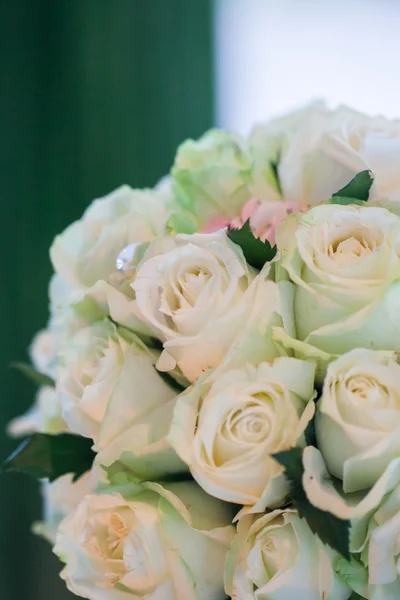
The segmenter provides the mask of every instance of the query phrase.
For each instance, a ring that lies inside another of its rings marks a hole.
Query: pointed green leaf
[[[183,385],[173,377],[170,373],[163,371],[158,370],[155,365],[154,367],[158,374],[163,380],[166,384],[167,384],[179,394],[187,388]]]
[[[250,226],[250,222],[248,219],[240,229],[235,229],[228,226],[227,235],[232,241],[241,247],[246,261],[252,266],[260,270],[261,270],[265,263],[271,261],[276,254],[276,246],[271,247],[270,243],[267,241],[264,242],[260,239],[254,236]]]
[[[276,188],[280,195],[282,196],[282,189],[278,169],[280,160],[280,156],[278,155],[275,161],[270,161],[270,165],[273,175],[275,182]]]
[[[36,478],[47,478],[51,481],[68,473],[74,473],[74,481],[91,468],[95,455],[92,450],[93,440],[76,435],[68,434],[53,435],[38,433],[22,442],[15,451],[3,464],[1,471],[15,471],[31,475]]]
[[[30,365],[26,363],[20,362],[13,362],[10,366],[18,370],[26,377],[35,383],[36,385],[41,386],[55,387],[55,383],[53,379],[47,375],[36,370]]]
[[[318,535],[322,542],[326,543],[346,558],[350,559],[349,546],[349,536],[350,522],[346,520],[341,520],[329,512],[318,509],[309,502],[302,485],[302,478],[304,470],[302,460],[303,449],[299,448],[292,448],[292,449],[274,454],[273,458],[285,468],[285,474],[290,484],[291,490],[290,494],[293,502],[298,511],[300,517],[304,518],[313,532]]]
[[[371,171],[365,170],[357,174],[345,187],[333,194],[331,201],[332,204],[341,204],[343,205],[359,203],[355,201],[366,202],[369,198],[370,190],[373,183],[373,177]]]

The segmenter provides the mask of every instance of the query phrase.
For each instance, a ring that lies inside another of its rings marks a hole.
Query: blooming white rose
[[[132,243],[148,242],[164,232],[165,221],[167,216],[165,206],[165,195],[160,192],[149,190],[134,190],[127,186],[122,186],[107,196],[94,201],[85,212],[82,218],[71,225],[60,235],[56,237],[50,251],[51,257],[55,270],[61,277],[74,286],[85,289],[90,288],[99,280],[107,281],[110,274],[115,271],[116,259],[122,249]]]
[[[45,479],[42,483],[42,495],[44,503],[44,508],[43,521],[34,525],[34,532],[42,536],[46,539],[53,545],[55,544],[58,527],[62,520],[71,513],[73,512],[89,491],[91,487],[91,474],[87,472],[74,482],[72,473],[64,475],[51,482]]]
[[[46,375],[53,379],[56,377],[57,367],[57,343],[55,333],[50,329],[45,329],[39,331],[34,338],[29,349],[29,352],[33,365],[37,371]]]
[[[187,467],[178,457],[167,440],[176,400],[176,392],[157,372],[154,365],[155,358],[136,341],[125,353],[118,380],[108,402],[107,409],[101,422],[94,449],[98,453],[94,463],[107,471],[110,466],[131,473],[132,478],[139,480],[159,479],[166,475],[171,475],[187,471]]]
[[[158,333],[165,346],[158,365],[160,370],[167,371],[178,365],[186,378],[193,382],[206,368],[217,366],[221,362],[240,328],[244,327],[246,315],[250,311],[254,287],[250,286],[255,274],[247,264],[240,248],[229,240],[225,232],[212,234],[179,235],[175,238],[164,238],[153,243],[149,248],[150,258],[146,255],[139,266],[133,287],[136,293],[136,300],[143,317]],[[269,298],[264,298],[266,305]]]
[[[286,340],[287,344],[298,351],[300,356],[314,357],[319,354],[326,360],[357,347],[381,350],[397,350],[400,333],[400,313],[398,309],[400,294],[400,218],[383,209],[374,207],[326,205],[313,208],[303,216],[291,215],[278,230],[277,239],[283,269],[278,269],[278,279],[285,271],[295,284],[294,313],[297,341]]]
[[[112,396],[116,392],[122,401],[137,406],[139,401],[144,406],[152,407],[164,400],[168,401],[175,395],[174,391],[162,380],[154,367],[158,353],[150,350],[133,334],[121,328],[117,328],[107,319],[95,323],[77,332],[69,341],[60,357],[59,377],[57,383],[57,391],[62,407],[62,414],[71,431],[97,440]],[[111,435],[111,429],[116,430],[127,424],[125,415],[117,411],[107,418],[109,433],[103,435]]]
[[[255,127],[250,137],[249,143],[253,161],[252,184],[252,194],[264,201],[274,201],[281,197],[287,201],[302,205],[312,205],[325,201],[345,185],[359,172],[368,168],[362,160],[350,155],[340,163],[335,161],[335,155],[325,154],[324,142],[331,133],[340,135],[344,131],[350,139],[352,130],[362,126],[367,127],[371,122],[370,118],[347,107],[343,106],[331,111],[323,103],[319,102]],[[276,171],[271,167],[276,164]]]
[[[327,179],[337,187],[331,191],[337,191],[358,172],[365,170],[371,170],[374,177],[374,183],[371,190],[370,201],[380,203],[384,199],[383,203],[392,208],[399,210],[400,194],[400,177],[398,167],[400,159],[400,120],[388,120],[383,117],[370,118],[365,115],[356,115],[349,120],[339,121],[323,136],[309,154],[305,156],[303,151],[302,157],[304,168],[309,170],[305,177],[313,179],[316,187],[323,184],[323,178]],[[296,196],[295,187],[298,182],[292,180],[291,193]]]
[[[217,217],[221,217],[229,219],[238,215],[243,205],[251,196],[249,189],[251,170],[251,161],[244,142],[239,136],[219,130],[210,130],[197,141],[187,140],[179,147],[172,170],[172,187],[174,194],[175,210],[172,204],[173,215],[169,223],[176,232],[190,233],[207,228],[207,222]]]
[[[15,437],[21,437],[39,432],[53,434],[58,434],[67,430],[67,425],[62,416],[62,411],[60,401],[54,388],[46,386],[42,386],[38,391],[36,395],[35,402],[27,412],[11,421],[8,426],[8,433]]]
[[[358,349],[346,354],[330,364],[324,383],[323,393],[317,405],[316,430],[318,444],[330,472],[335,476],[343,480],[343,488],[345,492],[351,492],[372,487],[382,474],[392,459],[400,456],[400,367],[397,362],[397,357],[391,352],[378,352]]]
[[[247,505],[247,512],[259,512],[268,507],[280,506],[288,492],[288,485],[281,467],[270,455],[305,443],[304,432],[314,413],[314,365],[308,362],[283,357],[277,359],[273,364],[261,363],[258,367],[248,364],[242,368],[214,373],[204,381],[200,380],[178,398],[174,419],[169,439],[180,456],[189,466],[194,477],[207,493],[227,501]]]
[[[399,550],[400,528],[400,486],[398,485],[390,494],[386,496],[378,508],[358,523],[356,555],[359,561],[347,567],[345,573],[347,579],[355,591],[370,600],[397,600],[400,596],[400,565]]]
[[[193,482],[171,484],[167,489],[151,482],[140,486],[126,499],[118,493],[88,495],[73,513],[61,523],[54,552],[66,563],[62,576],[73,593],[94,600],[124,600],[145,598],[149,600],[224,600],[223,574],[226,555],[234,533],[229,506],[208,496]]]
[[[335,572],[336,564],[340,556],[321,542],[317,536],[312,533],[305,520],[300,518],[294,510],[274,510],[262,516],[250,515],[243,517],[238,524],[238,531],[228,555],[225,578],[226,592],[235,600],[309,600],[347,600],[351,594],[350,588],[341,581]]]

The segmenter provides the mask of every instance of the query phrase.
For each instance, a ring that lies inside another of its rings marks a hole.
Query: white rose
[[[235,600],[308,600],[348,600],[352,591],[334,574],[339,555],[321,542],[317,536],[312,533],[305,520],[300,518],[295,511],[289,509],[273,511],[262,516],[247,515],[238,522],[238,531],[228,555],[225,578],[226,584],[226,592]]]
[[[86,473],[74,482],[72,474],[68,474],[61,477],[52,482],[45,480],[42,483],[42,493],[44,504],[44,508],[43,521],[34,525],[34,532],[42,536],[54,545],[56,538],[58,527],[62,520],[76,509],[76,508],[90,489],[90,473]]]
[[[348,567],[346,574],[355,590],[370,600],[397,600],[400,596],[400,565],[399,550],[400,528],[400,486],[397,486],[383,501],[376,511],[364,518],[358,525],[359,535],[356,553],[360,565],[364,566],[366,570],[362,571],[357,563],[353,563],[352,567]]]
[[[133,291],[130,285],[135,277],[135,266],[126,264],[119,272],[116,265],[117,260],[126,247],[135,247],[139,255],[143,244],[163,234],[168,213],[167,205],[169,195],[156,190],[134,190],[127,186],[122,186],[106,197],[95,201],[85,212],[82,218],[68,227],[61,235],[57,236],[50,250],[51,257],[58,279],[57,286],[53,285],[52,294],[62,310],[57,313],[63,323],[71,319],[71,305],[75,314],[82,306],[86,318],[92,321],[99,317],[99,312],[104,316],[110,314],[112,319],[136,331],[140,334],[151,335],[152,333],[140,320]]]
[[[159,479],[166,475],[171,475],[187,471],[187,467],[178,457],[167,440],[176,401],[176,392],[157,372],[154,365],[156,358],[137,343],[130,346],[124,357],[118,380],[108,402],[107,409],[101,422],[94,449],[98,453],[94,463],[107,471],[109,467],[118,468],[130,473],[137,480]]]
[[[280,465],[270,455],[304,443],[304,432],[314,413],[314,365],[308,362],[283,357],[278,359],[272,364],[262,363],[256,367],[249,364],[239,369],[223,371],[197,383],[179,397],[169,438],[177,452],[188,465],[194,477],[207,493],[226,501],[246,505],[246,512],[260,512],[267,506],[271,508],[281,505],[288,492],[288,486]]]
[[[247,264],[240,248],[229,240],[225,232],[211,234],[178,235],[176,239],[166,238],[159,240],[149,247],[149,252],[156,255],[143,260],[138,269],[135,281],[132,285],[136,293],[137,302],[144,319],[156,329],[164,344],[164,350],[158,365],[161,370],[169,371],[178,365],[188,379],[193,382],[203,371],[220,363],[240,328],[244,327],[244,321],[251,302],[252,292],[246,294],[254,277],[253,271]]]
[[[46,375],[47,375],[53,379],[56,377],[57,365],[57,342],[55,333],[50,329],[45,329],[38,332],[32,341],[29,352],[33,365],[37,371]]]
[[[149,190],[134,190],[127,186],[122,186],[106,197],[94,201],[85,212],[82,218],[68,227],[62,234],[56,237],[50,251],[52,261],[56,272],[64,279],[74,286],[85,289],[92,287],[99,280],[107,280],[110,273],[114,272],[117,257],[122,249],[132,243],[146,242],[163,233],[166,219],[165,196],[160,192]]]
[[[116,328],[107,318],[83,329],[71,337],[60,357],[59,377],[57,383],[57,391],[62,407],[62,414],[71,431],[97,440],[112,396],[115,391],[123,401],[128,403],[130,398],[133,407],[139,404],[150,407],[171,399],[175,393],[161,378],[154,367],[158,353],[151,351],[133,334],[121,328]],[[110,436],[112,426],[115,430],[127,425],[125,415],[116,412],[107,419]]]
[[[400,456],[400,368],[392,351],[388,353],[357,349],[339,358],[329,366],[325,380],[322,395],[317,405],[316,431],[318,444],[330,472],[335,476],[343,480],[343,488],[346,493],[373,487],[392,459]]]
[[[352,119],[342,122],[338,121],[335,127],[331,127],[327,134],[323,136],[313,150],[305,159],[309,172],[308,177],[314,179],[315,183],[321,185],[324,178],[334,182],[336,188],[331,191],[337,191],[358,172],[364,170],[371,170],[374,177],[374,182],[371,192],[371,201],[375,202],[385,198],[388,205],[399,210],[400,192],[400,177],[398,167],[400,159],[400,120],[388,120],[383,117],[370,118],[364,115],[356,114]],[[292,190],[295,195],[295,182],[294,180]]]
[[[290,216],[278,231],[277,240],[281,259],[278,279],[286,271],[295,284],[294,315],[298,342],[286,340],[287,344],[298,351],[300,356],[312,357],[320,352],[325,359],[342,354],[356,347],[362,347],[379,350],[397,350],[400,333],[400,315],[398,308],[400,293],[400,218],[381,208],[353,206],[325,205],[314,208],[300,218],[297,214]]]
[[[235,530],[229,523],[231,518],[229,506],[208,496],[192,482],[169,485],[168,490],[156,484],[149,483],[137,488],[127,500],[118,493],[94,495],[88,495],[73,513],[61,523],[54,552],[66,563],[62,575],[72,593],[94,600],[124,600],[145,598],[149,600],[223,600],[225,596],[223,588],[223,574],[226,555]]]
[[[273,201],[279,198],[302,205],[317,204],[330,198],[332,194],[342,188],[360,171],[369,168],[363,160],[351,153],[340,163],[335,161],[335,155],[325,154],[324,142],[331,133],[340,136],[343,131],[347,140],[352,139],[352,131],[357,127],[367,127],[371,122],[370,118],[347,107],[343,106],[331,111],[322,103],[315,103],[256,127],[251,134],[249,143],[253,160],[252,187],[253,195],[265,201]],[[277,178],[271,164],[277,164]]]
[[[216,218],[221,218],[229,219],[239,214],[242,206],[251,196],[249,189],[252,165],[244,140],[239,136],[217,129],[206,132],[198,141],[186,140],[178,149],[171,173],[171,184],[173,192],[173,199],[171,204],[172,214],[169,224],[176,232],[191,233],[208,227],[208,223]]]
[[[58,434],[67,430],[67,425],[62,416],[62,411],[60,401],[54,388],[44,386],[39,389],[36,395],[35,402],[26,413],[12,420],[8,426],[8,433],[15,437],[21,437],[33,434],[39,432],[53,434]]]

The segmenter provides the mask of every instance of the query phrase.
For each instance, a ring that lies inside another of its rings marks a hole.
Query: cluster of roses
[[[30,352],[37,377],[43,377],[34,408],[9,426],[14,435],[70,436],[71,450],[77,435],[87,438],[95,453],[92,468],[77,479],[72,471],[43,484],[46,514],[36,530],[49,539],[65,565],[62,574],[71,592],[92,600],[223,600],[227,595],[236,600],[345,600],[358,598],[398,600],[400,596],[400,302],[400,123],[366,117],[344,107],[332,112],[321,106],[315,106],[256,128],[246,141],[221,131],[211,131],[198,141],[187,141],[180,147],[170,176],[153,190],[134,190],[126,186],[97,201],[55,240],[50,252],[55,271],[50,286],[50,319],[47,329],[36,336]]]

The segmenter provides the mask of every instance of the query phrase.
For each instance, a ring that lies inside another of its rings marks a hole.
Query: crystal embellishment
[[[119,271],[126,271],[130,270],[135,269],[134,259],[137,258],[136,255],[138,250],[141,245],[140,243],[132,243],[124,248],[119,254],[116,260],[116,269]]]

